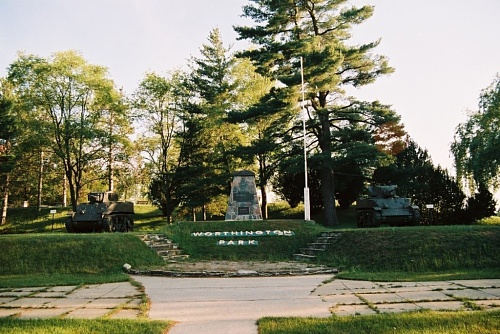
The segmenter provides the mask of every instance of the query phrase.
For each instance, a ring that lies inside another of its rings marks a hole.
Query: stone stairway
[[[337,232],[323,232],[314,242],[308,243],[306,248],[299,249],[302,253],[294,254],[294,260],[299,261],[311,261],[315,259],[320,252],[324,252],[328,247],[328,246],[332,245],[341,237],[341,233]]]
[[[163,258],[165,262],[173,263],[185,260],[189,258],[189,255],[183,253],[181,249],[174,243],[165,236],[160,234],[147,234],[143,235],[140,235],[141,240],[147,244],[150,248],[157,252],[159,256]]]

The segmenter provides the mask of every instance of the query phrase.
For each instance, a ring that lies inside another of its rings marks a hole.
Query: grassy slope
[[[343,234],[340,240],[319,258],[319,262],[342,269],[344,278],[405,279],[417,279],[419,274],[428,273],[436,279],[451,277],[444,275],[452,273],[457,278],[498,277],[500,270],[500,225],[488,225],[355,229],[349,229],[352,212],[339,212],[344,228],[335,229]],[[34,210],[22,209],[10,215],[10,223],[1,229],[0,233],[14,230],[25,234],[0,234],[0,242],[3,250],[0,254],[0,286],[10,279],[25,276],[44,282],[48,280],[58,285],[64,277],[70,277],[70,284],[88,282],[126,280],[121,268],[125,262],[136,268],[158,267],[163,262],[133,234],[68,234],[62,228],[48,233],[29,233],[35,230],[47,231],[52,223],[43,212],[41,216]],[[274,220],[255,222],[186,222],[166,226],[156,209],[150,206],[136,206],[135,224],[137,233],[152,232],[164,232],[177,243],[194,260],[255,260],[274,261],[291,260],[292,256],[320,233],[328,229],[317,224],[306,223],[300,220]],[[258,240],[259,246],[218,246],[217,241],[224,238],[196,238],[191,236],[192,232],[221,231],[247,231],[251,230],[291,230],[296,234],[291,237],[280,236],[243,238],[239,237],[234,240]],[[287,215],[287,208],[278,208],[273,214]]]
[[[491,226],[459,226],[407,228],[353,229],[352,212],[340,212],[342,238],[319,260],[323,263],[343,268],[348,272],[345,277],[386,279],[395,273],[400,273],[399,278],[412,277],[421,272],[432,272],[434,276],[449,279],[449,273],[461,272],[460,278],[499,277],[500,227],[496,218],[487,222]],[[133,234],[66,234],[64,228],[65,213],[56,214],[53,230],[51,218],[46,212],[39,213],[30,209],[20,209],[17,214],[11,214],[10,223],[0,228],[0,233],[26,233],[0,235],[0,264],[0,287],[15,287],[41,285],[97,283],[129,279],[120,268],[126,262],[136,267],[158,266],[162,261]],[[232,222],[192,222],[166,226],[155,208],[138,206],[136,210],[136,232],[164,231],[195,259],[274,260],[290,259],[292,255],[326,228],[317,225],[298,221]],[[263,333],[386,333],[392,329],[400,333],[496,333],[500,316],[499,311],[466,313],[420,312],[404,314],[320,319],[265,318],[259,322],[259,331]],[[164,333],[170,323],[133,320],[74,320],[62,319],[36,320],[0,319],[0,327],[8,329],[10,333],[88,333],[91,327],[95,332]],[[265,230],[267,229],[287,229],[296,232],[294,237],[267,237],[253,238],[260,242],[257,247],[216,247],[216,239],[191,238],[190,232],[202,231]]]
[[[0,235],[0,242],[2,249],[0,256],[0,286],[19,286],[45,284],[69,284],[96,283],[104,281],[121,281],[128,280],[128,276],[123,273],[122,266],[126,263],[136,266],[158,265],[162,263],[157,254],[144,245],[140,239],[131,234],[65,234],[59,233],[47,234]]]

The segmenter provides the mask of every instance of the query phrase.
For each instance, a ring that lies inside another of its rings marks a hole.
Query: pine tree
[[[377,130],[390,123],[398,123],[399,119],[392,110],[380,104],[355,101],[346,97],[344,89],[348,85],[357,87],[373,83],[378,77],[392,72],[385,57],[374,54],[374,48],[378,45],[379,41],[362,45],[351,45],[347,43],[352,26],[363,22],[373,14],[373,7],[365,6],[358,8],[348,5],[347,1],[321,0],[251,0],[251,4],[243,7],[243,16],[254,20],[257,25],[250,27],[241,26],[235,27],[240,39],[250,40],[255,47],[239,55],[251,59],[261,74],[276,79],[296,95],[295,103],[299,102],[301,81],[300,62],[302,57],[304,68],[304,79],[307,84],[305,93],[308,131],[314,138],[320,160],[321,187],[326,222],[329,226],[337,224],[335,207],[334,168],[335,146],[339,136],[343,136],[342,131],[350,124],[363,124],[363,130],[375,135]],[[300,131],[300,125],[295,128]]]

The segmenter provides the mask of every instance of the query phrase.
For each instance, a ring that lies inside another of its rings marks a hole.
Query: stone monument
[[[242,220],[262,220],[262,213],[258,199],[254,173],[247,170],[234,172],[231,188],[231,192],[225,218],[226,221]]]

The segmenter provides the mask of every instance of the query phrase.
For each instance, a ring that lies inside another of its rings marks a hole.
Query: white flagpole
[[[302,105],[301,107],[305,109],[301,111],[304,113],[302,118],[303,122],[303,134],[304,156],[304,166],[305,176],[304,199],[304,219],[309,222],[310,218],[310,200],[308,184],[308,176],[307,159],[306,136],[306,124],[305,126],[306,119],[306,115],[304,101],[304,84],[303,63],[303,59],[301,55],[300,59],[301,69],[301,81],[302,101]]]

